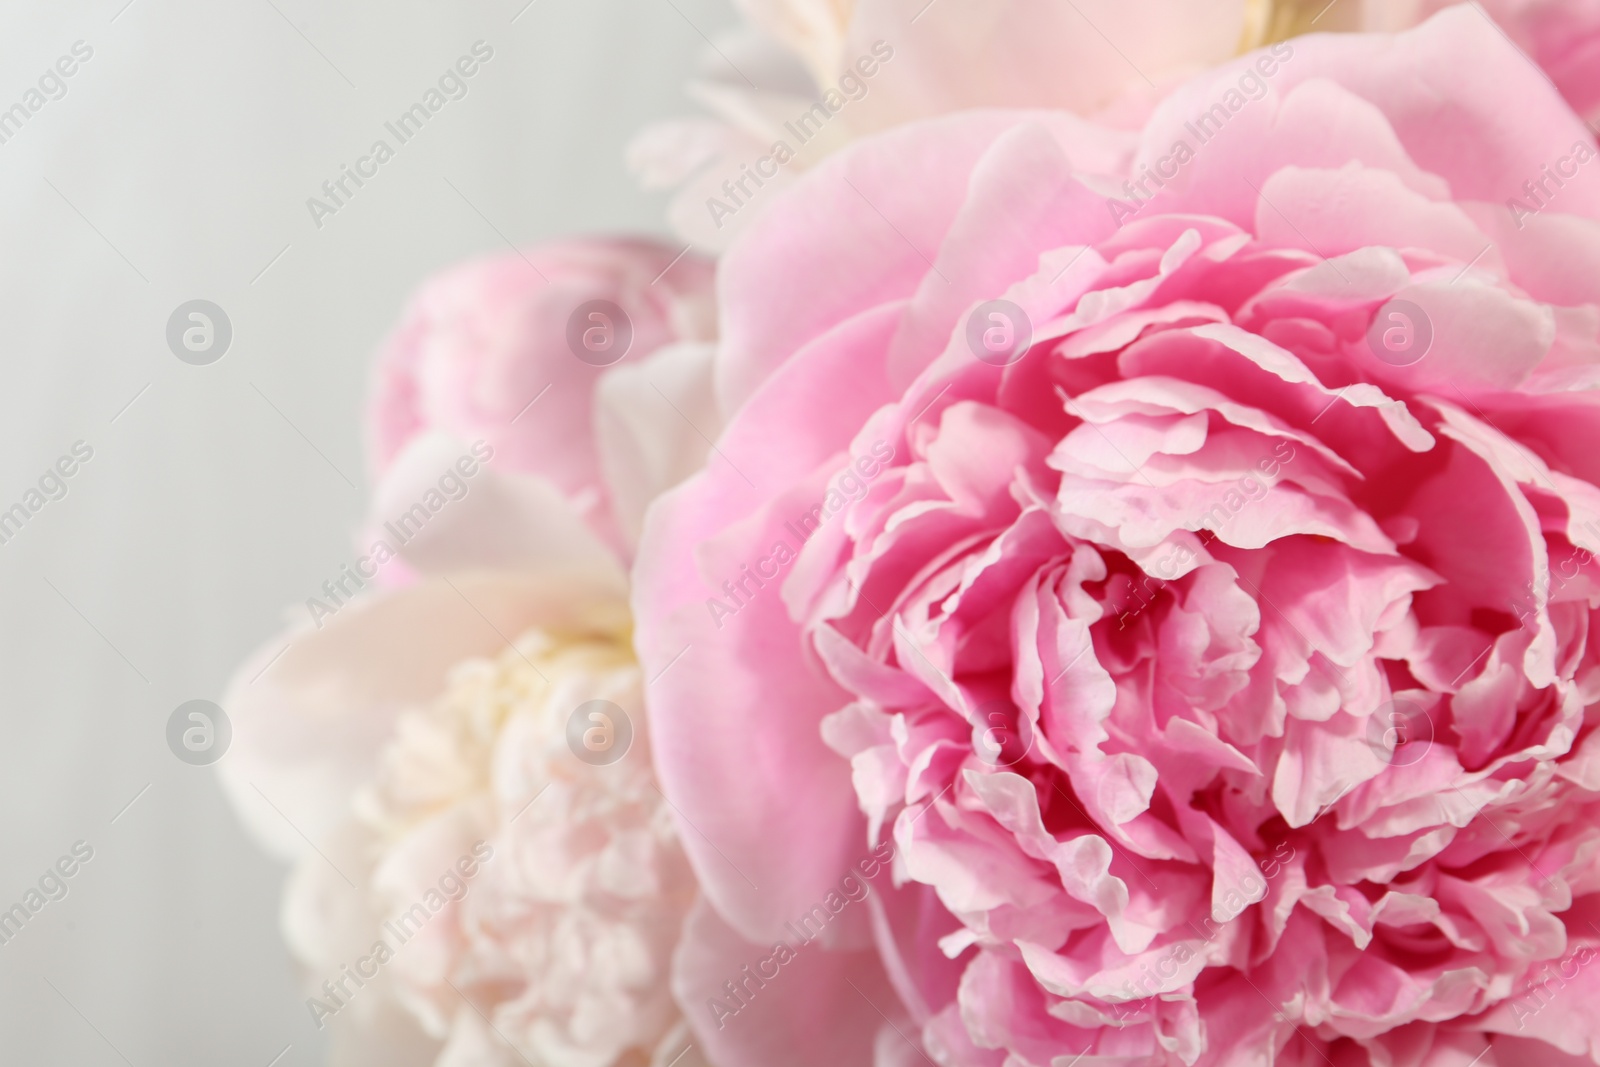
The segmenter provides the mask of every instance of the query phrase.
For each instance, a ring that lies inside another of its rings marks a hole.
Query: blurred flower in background
[[[734,0],[749,25],[715,44],[687,91],[709,114],[660,122],[642,131],[629,148],[630,165],[648,187],[677,189],[668,217],[678,235],[706,250],[721,251],[796,175],[855,138],[940,114],[977,107],[1060,109],[1123,128],[1136,128],[1167,90],[1193,74],[1264,45],[1312,32],[1398,31],[1420,23],[1451,0],[1074,0]],[[1547,72],[1581,114],[1600,106],[1600,0],[1488,0],[1488,11]]]
[[[562,1067],[664,1066],[688,1046],[665,976],[695,885],[654,778],[627,603],[627,564],[648,499],[698,467],[720,426],[710,389],[711,271],[705,261],[644,240],[579,240],[464,265],[425,283],[379,360],[370,422],[377,487],[361,547],[383,544],[346,570],[338,611],[291,630],[240,670],[227,698],[236,733],[224,780],[243,817],[264,844],[296,864],[284,903],[284,929],[307,974],[308,1011],[333,1031],[334,1065],[492,1067],[530,1061]],[[594,700],[609,709],[606,728],[625,732],[620,758],[600,765],[580,759],[568,720]]]

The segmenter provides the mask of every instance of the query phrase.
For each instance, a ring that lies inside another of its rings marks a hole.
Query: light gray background
[[[64,900],[48,905],[0,954],[0,1064],[267,1067],[302,1067],[324,1058],[277,930],[283,869],[261,856],[237,827],[210,768],[184,766],[165,748],[165,719],[185,699],[218,697],[231,670],[345,559],[367,486],[359,418],[369,359],[412,288],[426,273],[462,258],[565,233],[661,229],[663,198],[639,193],[621,163],[623,144],[648,119],[690,112],[680,87],[713,34],[733,21],[725,0],[535,0],[446,0],[132,0],[55,3],[7,0],[0,16],[0,109],[10,105],[80,38],[95,55],[0,151],[0,506],[9,507],[79,438],[95,456],[0,554],[0,909],[10,906],[79,838],[96,850]],[[315,229],[304,203],[480,37],[496,56],[337,216]],[[222,305],[234,325],[231,351],[207,368],[181,364],[164,345],[165,320],[178,304],[200,296]]]

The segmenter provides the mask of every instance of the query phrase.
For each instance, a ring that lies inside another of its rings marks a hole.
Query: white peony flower
[[[240,669],[225,700],[235,735],[219,770],[241,818],[265,846],[294,863],[284,900],[284,931],[306,978],[307,1013],[331,1034],[333,1067],[705,1067],[669,990],[670,959],[698,890],[652,770],[643,681],[632,652],[625,558],[649,500],[699,467],[718,426],[707,345],[675,339],[664,317],[686,301],[709,305],[710,270],[647,243],[608,241],[532,253],[553,285],[511,260],[456,269],[425,288],[383,360],[376,400],[380,477],[356,558],[311,598],[302,622]],[[631,319],[635,340],[657,344],[602,367],[571,352],[568,318],[602,299]],[[555,385],[548,411],[528,404],[546,381]]]

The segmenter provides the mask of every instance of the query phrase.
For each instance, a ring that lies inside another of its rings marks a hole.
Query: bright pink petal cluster
[[[810,175],[736,244],[721,267],[720,401],[734,415],[706,471],[658,503],[647,524],[633,594],[659,771],[709,902],[679,954],[676,990],[714,1061],[726,1067],[937,1063],[951,1067],[1322,1064],[1433,1067],[1600,1063],[1600,641],[1600,238],[1600,171],[1593,134],[1487,19],[1463,6],[1399,37],[1314,37],[1249,57],[1180,88],[1137,134],[1108,131],[1058,112],[970,112],[866,140]],[[862,861],[887,855],[893,875],[870,879]]]

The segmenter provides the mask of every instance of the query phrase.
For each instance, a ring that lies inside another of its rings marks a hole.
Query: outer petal
[[[602,381],[597,397],[596,431],[599,438],[600,454],[618,523],[631,544],[636,544],[643,526],[645,510],[656,497],[702,468],[723,425],[712,388],[713,346],[686,342],[663,349],[637,364],[624,364]]]
[[[983,112],[901,129],[864,143],[806,176],[785,199],[784,210],[757,219],[727,254],[718,275],[719,303],[731,310],[721,321],[721,346],[717,370],[717,392],[723,411],[735,411],[782,362],[833,324],[884,303],[913,295],[967,194],[967,175],[995,138],[1020,120],[1019,114]],[[915,213],[898,209],[899,191],[912,179],[919,189]],[[842,242],[826,238],[838,228],[854,233],[854,239]]]
[[[365,547],[376,557],[378,542],[389,544],[413,571],[437,574],[473,570],[591,573],[598,583],[619,590],[625,582],[616,558],[597,537],[579,509],[543,476],[518,472],[497,455],[478,464],[473,461],[483,454],[443,433],[427,432],[409,441],[377,488]]]
[[[538,622],[572,626],[617,625],[616,607],[608,620],[583,617],[597,610],[594,579],[482,572],[424,581],[408,588],[380,593],[349,605],[318,628],[306,624],[262,649],[234,676],[224,702],[234,729],[231,748],[220,766],[222,781],[240,816],[264,847],[288,859],[300,855],[312,843],[323,841],[343,821],[355,792],[371,779],[379,751],[401,712],[422,706],[440,691],[448,670],[463,659],[495,655],[508,639]],[[608,592],[600,585],[601,606]]]
[[[704,472],[662,498],[651,511],[634,577],[636,644],[648,679],[659,774],[679,813],[681,834],[708,898],[745,937],[761,941],[777,936],[783,923],[810,908],[843,874],[863,838],[863,823],[850,788],[849,769],[821,740],[821,720],[847,703],[842,691],[808,664],[778,588],[763,588],[731,617],[712,611],[713,598],[730,608],[722,582],[742,577],[741,565],[756,566],[786,534],[782,525],[815,503],[808,496],[775,503],[758,488],[782,483],[784,473],[800,479],[848,443],[850,428],[864,420],[883,385],[865,375],[863,356],[885,343],[896,319],[891,311],[843,327],[836,345],[818,344],[815,357],[797,356],[737,418],[719,447],[768,473],[757,487],[726,460],[716,459]],[[863,368],[848,397],[833,393],[826,383],[853,365]],[[769,413],[798,400],[803,410],[775,426]]]
[[[674,962],[673,989],[707,1051],[709,1060],[724,1067],[874,1067],[874,1044],[886,1018],[892,1018],[908,1033],[910,1021],[897,1016],[897,1003],[873,951],[835,952],[814,944],[783,943],[793,958],[775,951],[777,944],[747,942],[702,901],[686,920],[684,936]],[[724,983],[732,982],[742,1000],[732,1000]]]
[[[1330,79],[1373,105],[1385,116],[1406,153],[1422,169],[1445,179],[1455,200],[1479,200],[1502,205],[1578,141],[1592,141],[1592,135],[1535,66],[1510,46],[1498,28],[1470,5],[1460,5],[1440,13],[1421,27],[1399,36],[1317,35],[1276,46],[1267,99],[1247,100],[1240,87],[1259,57],[1246,57],[1188,83],[1164,100],[1142,133],[1143,155],[1152,159],[1169,153],[1177,142],[1187,143],[1196,155],[1170,189],[1155,196],[1154,205],[1180,194],[1185,211],[1208,209],[1248,226],[1257,188],[1278,164],[1261,146],[1277,136],[1304,138],[1304,131],[1269,135],[1276,99],[1313,79]],[[1581,168],[1561,191],[1561,211],[1600,219],[1600,168]],[[1192,123],[1220,106],[1227,115],[1218,131],[1197,148]],[[1373,154],[1390,151],[1375,139],[1368,150]]]
[[[1600,4],[1593,0],[1484,0],[1483,8],[1505,28],[1507,32],[1547,73],[1575,110],[1590,117],[1600,112]],[[1448,0],[1428,0],[1427,7],[1435,10],[1447,4]]]

